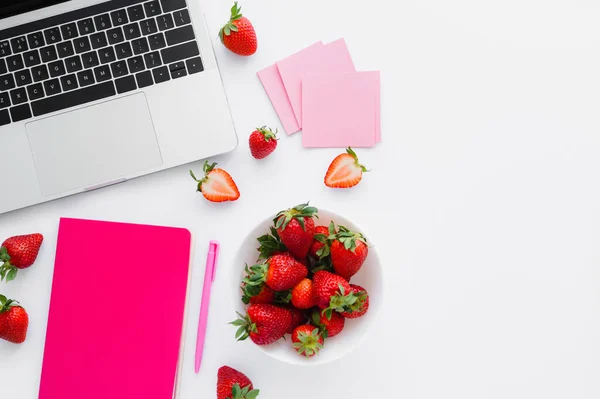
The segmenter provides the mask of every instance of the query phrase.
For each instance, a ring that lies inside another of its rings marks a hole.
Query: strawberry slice
[[[340,154],[334,159],[329,167],[324,179],[325,185],[332,188],[349,188],[357,185],[361,181],[363,172],[367,172],[368,171],[365,166],[361,165],[355,152],[349,147],[348,147],[345,154]]]
[[[238,199],[240,195],[240,193],[233,179],[225,170],[215,167],[217,163],[210,164],[206,160],[203,169],[205,176],[202,180],[197,179],[193,172],[190,169],[190,174],[194,180],[198,182],[198,191],[202,192],[202,193],[206,199],[212,202],[217,202],[234,201]]]

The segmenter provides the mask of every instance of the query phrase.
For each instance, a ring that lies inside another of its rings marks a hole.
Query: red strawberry
[[[8,299],[4,296],[0,294],[0,338],[10,342],[19,344],[25,341],[29,322],[28,315],[24,308],[17,304],[18,302]]]
[[[326,256],[329,254],[329,246],[327,240],[328,235],[329,237],[329,230],[327,226],[315,226],[315,233],[313,237],[313,241],[309,250],[309,255],[313,257],[318,258]]]
[[[197,191],[201,191],[206,199],[212,202],[216,202],[235,201],[240,197],[240,193],[233,179],[225,170],[215,167],[217,163],[210,164],[206,160],[203,169],[205,176],[199,181],[190,169],[190,173],[193,179],[198,182],[198,186]]]
[[[304,355],[308,358],[317,354],[323,347],[324,340],[319,328],[308,324],[297,327],[292,334],[292,338],[293,346],[299,354]]]
[[[285,291],[290,289],[307,276],[308,272],[307,268],[287,253],[272,255],[265,263],[255,265],[250,267],[249,276],[243,281],[248,286],[253,286],[265,284],[274,291]]]
[[[343,226],[339,226],[339,232],[330,238],[335,237],[331,243],[330,248],[331,256],[333,267],[336,273],[348,280],[359,271],[368,255],[367,239],[360,233],[353,232]]]
[[[275,132],[265,126],[258,128],[252,132],[249,138],[249,145],[251,152],[252,156],[257,159],[262,159],[269,155],[276,149],[277,145],[277,136],[276,138],[277,131]]]
[[[314,274],[313,279],[313,293],[315,300],[315,304],[320,308],[325,310],[325,316],[330,320],[333,310],[340,312],[346,310],[348,306],[355,302],[356,299],[348,282],[342,277],[323,270]]]
[[[225,47],[236,54],[244,56],[249,56],[253,54],[257,51],[257,39],[255,31],[251,23],[247,18],[242,16],[241,9],[236,1],[231,9],[231,16],[229,22],[222,27],[219,33],[220,38]]]
[[[259,390],[254,390],[252,383],[248,377],[242,373],[228,366],[223,366],[218,370],[217,393],[217,399],[253,399],[257,397],[259,393]]]
[[[288,309],[268,304],[258,304],[254,305],[250,305],[245,316],[238,313],[239,318],[230,324],[239,327],[236,333],[236,337],[239,341],[244,340],[250,337],[252,341],[258,345],[268,345],[282,338],[291,323],[291,314]]]
[[[305,259],[312,244],[315,231],[313,216],[317,217],[317,208],[308,206],[308,202],[284,211],[279,212],[274,220],[275,226],[282,242],[288,249],[291,254],[298,259]]]
[[[243,293],[242,300],[244,304],[272,304],[275,300],[275,292],[265,285],[259,286],[250,286],[245,284],[241,287]]]
[[[368,171],[365,166],[361,165],[355,152],[349,146],[346,154],[340,154],[333,160],[328,169],[324,179],[325,185],[332,188],[347,188],[355,186],[361,181],[363,172],[367,172]]]
[[[309,309],[314,306],[313,289],[313,284],[311,280],[307,278],[305,278],[298,283],[291,291],[291,301],[294,307],[298,309]]]
[[[291,317],[291,322],[286,332],[288,334],[292,334],[295,328],[305,323],[307,319],[306,315],[300,310],[292,307],[287,309],[290,311]]]
[[[43,241],[43,237],[40,233],[11,237],[4,241],[0,247],[0,262],[4,262],[0,267],[0,281],[4,279],[8,281],[14,280],[17,274],[17,269],[22,269],[30,267],[35,261]]]
[[[361,317],[368,312],[369,304],[369,296],[367,291],[363,287],[356,285],[351,284],[352,291],[358,299],[351,305],[347,309],[347,311],[341,313],[344,317],[353,319]]]
[[[345,318],[337,312],[332,312],[330,320],[326,317],[323,310],[314,310],[312,316],[312,321],[314,325],[318,326],[323,333],[324,338],[331,338],[339,334],[343,330],[345,323]]]

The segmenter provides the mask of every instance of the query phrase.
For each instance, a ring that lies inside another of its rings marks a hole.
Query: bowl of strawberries
[[[382,270],[375,248],[356,225],[346,218],[332,212],[303,203],[268,218],[255,227],[244,240],[236,257],[234,273],[234,297],[238,318],[231,323],[237,328],[235,336],[238,340],[249,340],[270,356],[287,363],[311,365],[327,363],[345,356],[355,349],[366,333],[380,306],[382,290]]]

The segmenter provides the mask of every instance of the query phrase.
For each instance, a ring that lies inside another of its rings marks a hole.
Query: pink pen
[[[205,340],[205,336],[207,327],[208,316],[210,300],[211,288],[215,277],[219,250],[220,245],[218,241],[210,241],[206,264],[201,306],[198,327],[195,360],[195,373],[198,373],[200,368],[203,352]]]

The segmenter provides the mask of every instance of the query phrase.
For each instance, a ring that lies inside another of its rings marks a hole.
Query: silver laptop
[[[0,188],[0,213],[97,188],[232,150],[238,143],[205,21],[196,1],[182,0],[12,0],[0,2]]]

